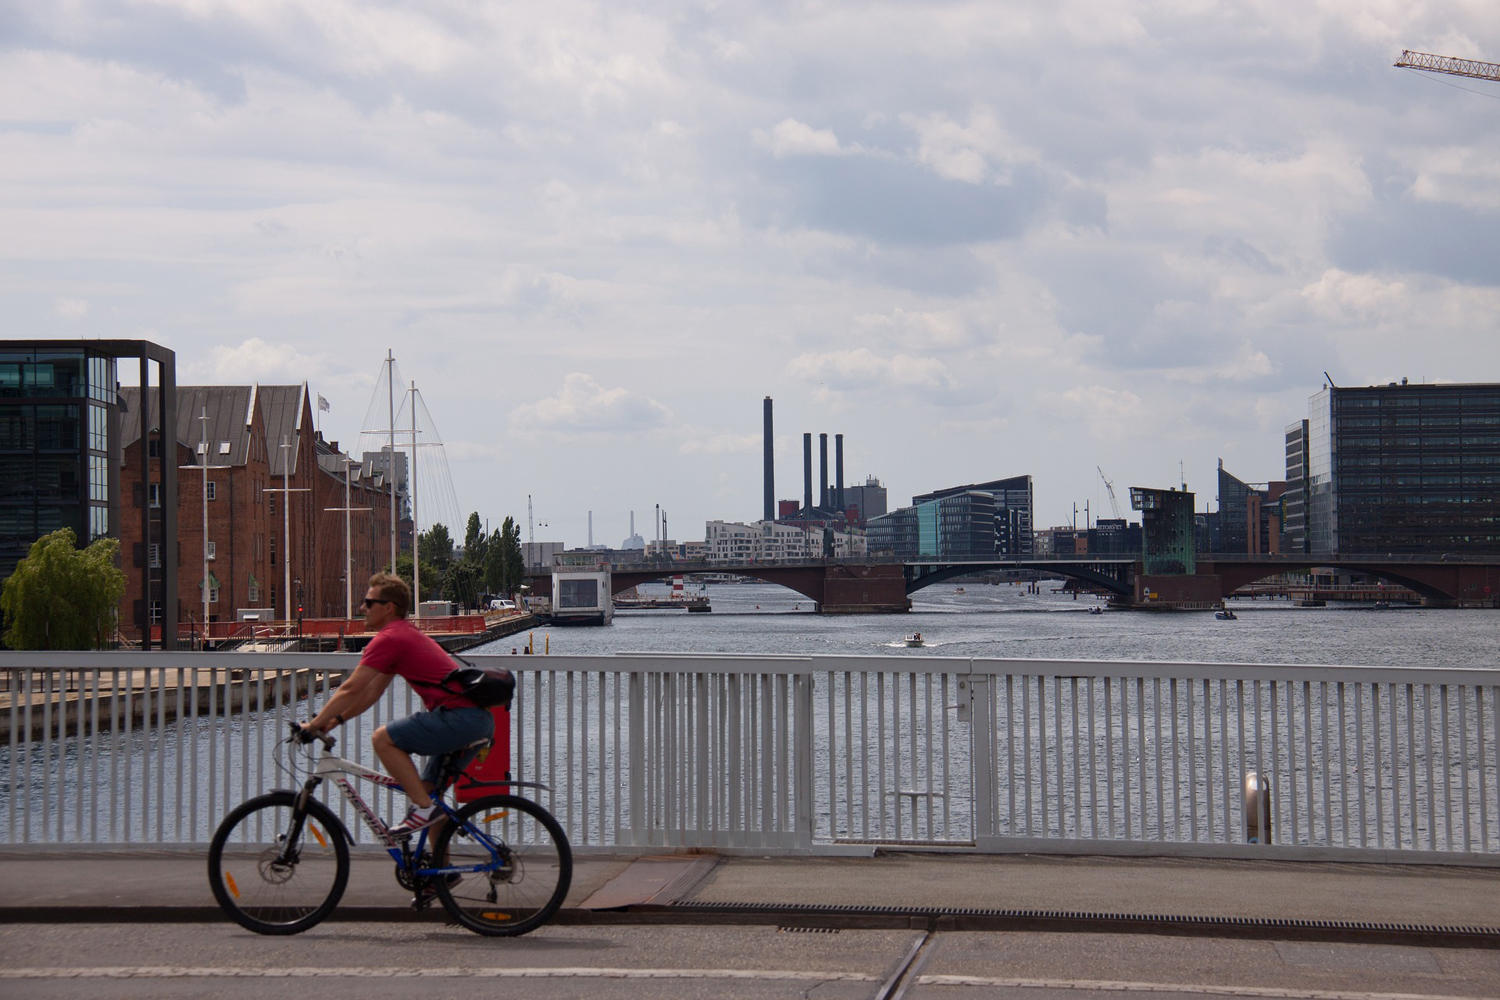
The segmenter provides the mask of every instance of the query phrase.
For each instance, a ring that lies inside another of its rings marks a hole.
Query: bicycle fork
[[[308,804],[317,788],[322,783],[322,778],[315,775],[308,778],[294,802],[290,826],[286,833],[280,852],[274,863],[282,865],[291,865],[297,862],[297,845],[300,845],[308,811]]]

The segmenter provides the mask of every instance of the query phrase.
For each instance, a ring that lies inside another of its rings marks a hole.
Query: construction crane
[[[1095,465],[1097,470],[1106,487],[1108,494],[1110,503],[1115,519],[1121,519],[1121,515],[1116,498],[1112,482],[1104,474],[1101,467]]]
[[[1500,64],[1475,60],[1404,50],[1400,58],[1393,66],[1464,77],[1500,82]]]

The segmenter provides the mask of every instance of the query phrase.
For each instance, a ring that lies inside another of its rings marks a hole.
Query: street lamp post
[[[311,492],[310,488],[289,488],[289,472],[290,464],[288,451],[292,446],[287,437],[283,435],[281,445],[283,464],[283,489],[267,488],[265,492],[283,494],[283,548],[285,611],[285,621],[290,623],[292,619],[291,610],[290,538],[289,527],[289,504],[290,494],[294,492]]]
[[[202,645],[206,647],[209,636],[209,613],[210,595],[209,588],[210,568],[208,528],[208,471],[228,469],[227,465],[208,465],[209,438],[207,432],[208,417],[205,405],[200,412],[200,463],[194,465],[178,466],[182,469],[202,468],[202,521],[203,535],[202,554],[203,560],[202,593],[204,641]]]
[[[345,502],[342,508],[325,508],[326,511],[340,511],[344,512],[345,530],[345,543],[344,578],[346,594],[346,619],[352,619],[352,538],[350,514],[355,511],[369,511],[373,509],[369,507],[352,507],[350,493],[351,468],[358,463],[345,455],[343,460],[345,475]]]

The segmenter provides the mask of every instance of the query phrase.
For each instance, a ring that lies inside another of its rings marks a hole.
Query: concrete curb
[[[852,929],[909,929],[937,931],[1080,933],[1331,942],[1500,950],[1500,928],[1342,921],[1137,914],[780,904],[689,904],[639,905],[609,910],[563,909],[551,921],[558,926],[619,925],[766,925]],[[229,918],[216,906],[197,905],[103,906],[0,906],[0,924],[153,923],[230,923]],[[419,912],[407,906],[355,906],[338,906],[326,921],[340,923],[453,923],[439,906]]]

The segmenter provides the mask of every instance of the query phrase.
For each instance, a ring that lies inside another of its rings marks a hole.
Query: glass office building
[[[1326,388],[1311,399],[1307,438],[1308,472],[1305,525],[1310,553],[1500,553],[1500,384],[1412,385],[1403,382],[1371,387]]]
[[[81,545],[119,532],[110,511],[119,491],[110,457],[111,428],[115,423],[116,359],[81,348],[25,348],[0,343],[0,578],[8,576],[36,539],[65,527],[73,529]]]
[[[148,341],[93,341],[0,340],[0,580],[9,576],[37,539],[62,528],[72,528],[80,546],[102,537],[120,537],[121,410],[118,399],[119,362],[137,361],[143,381],[153,363],[170,401],[175,393],[175,354]],[[158,528],[158,542],[175,542],[175,516]],[[158,489],[175,491],[176,470],[166,469]],[[175,641],[175,614],[169,622],[168,645]]]

